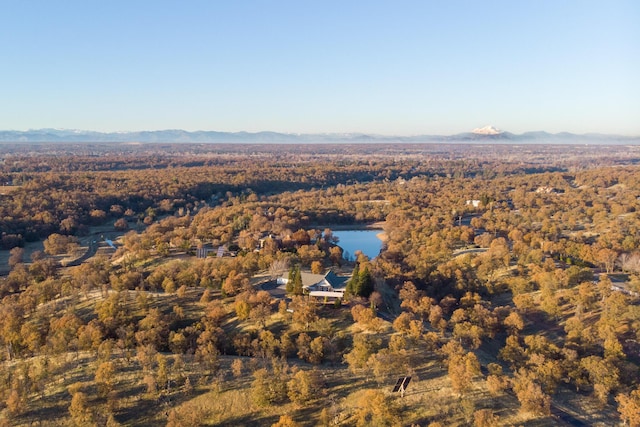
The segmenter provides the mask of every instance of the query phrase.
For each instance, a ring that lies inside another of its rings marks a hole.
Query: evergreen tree
[[[301,295],[303,294],[303,285],[300,271],[299,266],[295,266],[290,268],[288,276],[288,281],[286,285],[286,291],[288,294]]]
[[[293,294],[296,295],[302,295],[303,293],[303,285],[302,281],[301,274],[299,267],[296,267],[293,283]]]
[[[294,281],[295,273],[297,269],[295,266],[294,266],[289,269],[288,276],[288,280],[286,286],[286,292],[289,294],[293,292]]]
[[[374,290],[374,284],[372,275],[369,271],[368,266],[366,266],[358,273],[358,284],[359,286],[357,294],[360,296],[368,298]]]
[[[346,291],[347,295],[354,295],[368,298],[374,290],[374,284],[372,276],[367,265],[362,266],[357,263],[353,271],[351,279],[347,282]]]
[[[347,295],[358,295],[358,291],[360,287],[359,282],[360,277],[359,274],[359,266],[357,262],[353,271],[351,277],[347,283],[345,291]]]

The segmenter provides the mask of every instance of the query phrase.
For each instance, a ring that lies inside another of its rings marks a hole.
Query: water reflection
[[[379,253],[382,247],[382,241],[378,236],[378,234],[382,233],[382,230],[339,230],[332,233],[339,238],[338,244],[343,250],[343,257],[348,260],[354,260],[356,251],[360,250],[371,259],[375,258]]]

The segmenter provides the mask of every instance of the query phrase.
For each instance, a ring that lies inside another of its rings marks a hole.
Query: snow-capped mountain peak
[[[476,134],[487,135],[497,135],[503,133],[503,131],[496,128],[490,125],[481,128],[477,128],[472,131],[472,133]]]

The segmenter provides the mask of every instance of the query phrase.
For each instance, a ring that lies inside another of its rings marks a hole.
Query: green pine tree
[[[288,276],[288,280],[286,286],[286,293],[289,294],[293,292],[294,282],[295,273],[296,267],[294,266],[289,269]]]
[[[293,294],[296,295],[302,295],[303,293],[303,285],[302,281],[301,274],[299,267],[296,267],[293,283]]]
[[[351,276],[347,284],[345,292],[347,295],[359,295],[359,290],[360,286],[359,282],[360,278],[359,273],[359,266],[357,262]]]
[[[358,280],[359,284],[358,295],[364,297],[368,298],[374,290],[374,283],[373,278],[367,266],[358,273]]]

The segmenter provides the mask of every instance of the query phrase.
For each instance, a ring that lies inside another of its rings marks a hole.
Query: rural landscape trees
[[[188,145],[84,146],[71,155],[61,145],[1,154],[0,173],[11,186],[0,197],[1,264],[0,295],[0,424],[23,425],[49,420],[53,425],[492,425],[536,423],[543,425],[598,424],[612,419],[638,426],[640,350],[640,175],[637,152],[631,147],[609,147],[606,157],[593,147],[533,146],[524,153],[518,147],[447,145],[245,146]],[[381,253],[372,260],[357,252],[348,260],[336,236],[340,229],[363,227],[377,222],[384,236]],[[302,272],[322,274],[330,270],[349,277],[343,299],[313,299],[303,287]],[[390,391],[399,376],[413,377],[405,397]],[[289,279],[283,290],[274,285],[277,277]]]

